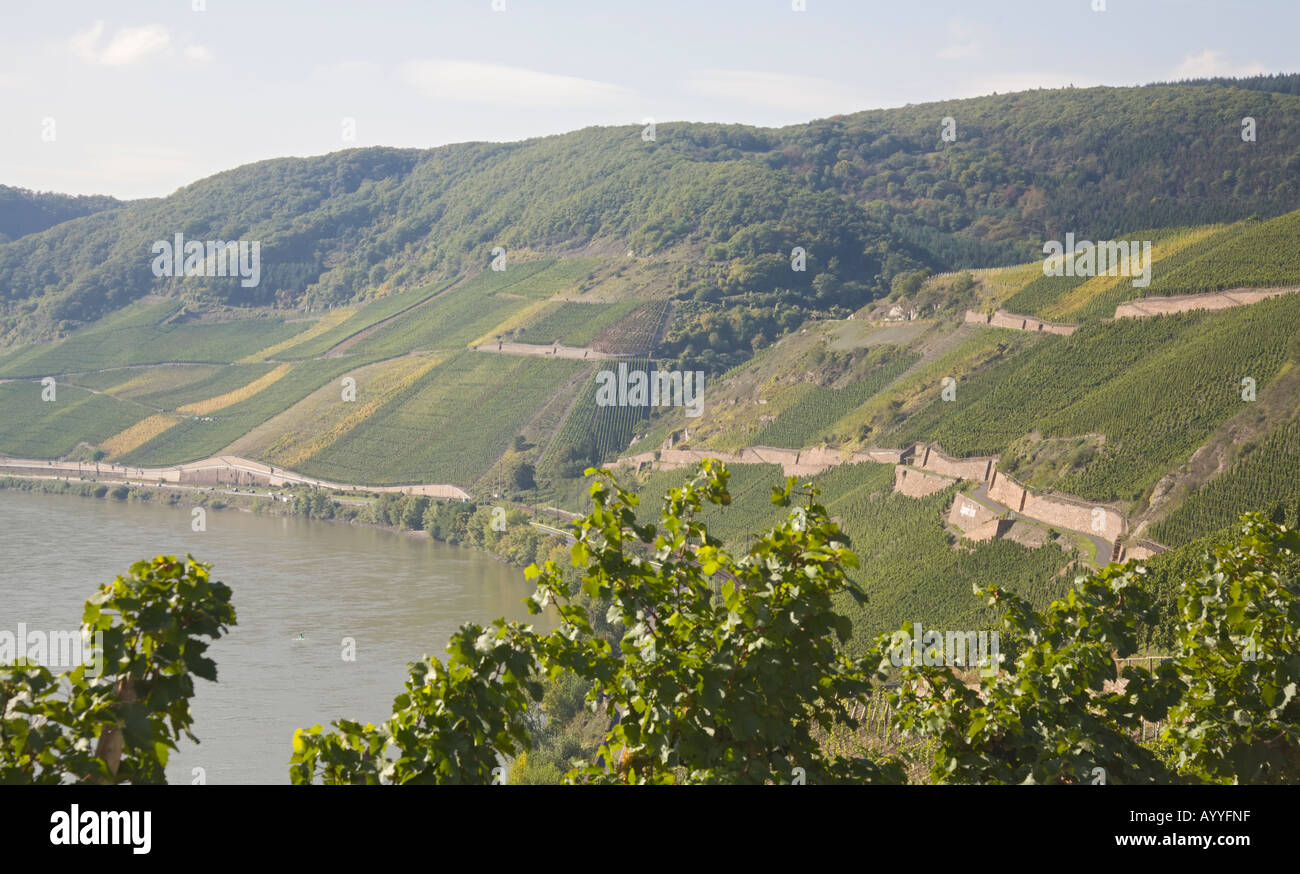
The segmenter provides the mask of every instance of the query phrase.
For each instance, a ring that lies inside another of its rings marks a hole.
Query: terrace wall
[[[894,491],[910,497],[919,498],[941,491],[952,484],[953,480],[944,477],[927,474],[906,465],[898,465],[895,469]]]
[[[1117,305],[1114,318],[1136,318],[1198,310],[1218,310],[1257,303],[1269,298],[1300,291],[1300,286],[1272,289],[1233,289],[1215,293],[1173,296],[1153,296],[1130,301]]]
[[[957,495],[951,507],[948,516],[948,523],[966,532],[983,525],[998,518],[998,514],[982,504],[964,495]]]
[[[913,460],[913,464],[925,470],[947,476],[984,482],[991,478],[997,460],[997,456],[986,456],[963,459],[955,459],[939,450],[933,443],[919,449]]]
[[[1047,333],[1068,336],[1076,331],[1078,326],[1048,322],[1037,318],[998,310],[991,316],[968,310],[965,314],[965,321],[969,323],[986,324],[991,326],[1023,331]]]

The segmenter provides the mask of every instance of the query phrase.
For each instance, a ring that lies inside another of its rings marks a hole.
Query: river
[[[427,653],[440,657],[453,631],[466,620],[486,623],[500,615],[549,627],[544,617],[530,617],[522,601],[532,590],[520,571],[478,551],[373,528],[295,518],[258,516],[234,510],[208,510],[205,531],[193,532],[188,506],[171,507],[0,490],[0,628],[17,634],[20,621],[30,630],[73,630],[79,628],[83,603],[99,585],[126,571],[132,562],[161,553],[193,556],[212,565],[212,577],[231,586],[238,622],[208,653],[218,664],[218,683],[197,679],[192,708],[197,745],[183,738],[167,766],[168,782],[244,783],[287,783],[293,729],[344,718],[377,724],[386,718],[406,676],[405,665]],[[344,637],[355,640],[355,662],[342,658]]]

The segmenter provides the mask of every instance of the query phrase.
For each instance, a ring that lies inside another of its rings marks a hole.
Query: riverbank
[[[45,494],[70,495],[100,500],[247,512],[256,515],[303,518],[362,526],[474,548],[519,569],[568,555],[568,536],[544,525],[531,523],[525,510],[507,501],[485,506],[472,501],[439,501],[425,496],[384,493],[341,496],[310,487],[275,490],[225,488],[217,486],[191,486],[168,483],[136,483],[71,477],[0,476],[0,489]],[[556,562],[567,567],[567,561]]]
[[[192,556],[212,566],[212,578],[231,587],[239,624],[205,653],[217,664],[217,683],[196,678],[192,709],[198,746],[183,737],[167,764],[168,782],[189,785],[195,778],[194,767],[202,768],[208,784],[287,783],[294,730],[343,718],[379,723],[392,714],[392,702],[410,675],[406,665],[428,654],[446,661],[446,642],[466,621],[484,625],[500,617],[549,631],[556,620],[553,610],[531,615],[523,602],[536,588],[521,571],[478,550],[452,547],[414,531],[401,538],[370,524],[323,526],[303,518],[258,516],[250,512],[207,512],[205,531],[193,531],[188,494],[177,507],[154,501],[97,500],[6,490],[0,500],[0,629],[44,629],[46,633],[80,629],[86,599],[137,561],[159,554]]]

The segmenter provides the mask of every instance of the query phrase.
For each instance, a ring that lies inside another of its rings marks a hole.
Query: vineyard
[[[299,472],[323,478],[383,484],[438,482],[470,484],[495,463],[539,407],[543,406],[563,383],[588,365],[576,361],[484,355],[463,351],[430,370],[326,446],[303,460]]]
[[[1148,232],[1125,238],[1153,240],[1152,256],[1154,261],[1150,286],[1142,288],[1132,286],[1131,277],[1058,277],[1039,275],[1002,303],[1006,310],[1050,319],[1091,322],[1113,316],[1116,305],[1141,296],[1198,294],[1242,287],[1271,287],[1300,285],[1300,256],[1294,243],[1300,232],[1300,213],[1292,212],[1267,221],[1245,220],[1229,225],[1213,225]]]
[[[649,355],[653,350],[654,343],[667,317],[670,304],[664,300],[641,303],[628,311],[614,324],[601,327],[600,331],[591,337],[591,346],[600,352],[618,355]]]
[[[1088,281],[1088,277],[1050,276],[1041,274],[1005,301],[1001,306],[1007,311],[1020,314],[1040,316],[1054,303],[1059,299]]]
[[[301,401],[241,437],[229,447],[229,453],[289,469],[296,469],[304,459],[339,439],[343,434],[365,421],[378,409],[444,359],[437,356],[407,356],[358,367],[346,374],[356,380],[356,401],[341,403],[340,383],[332,382],[311,393]]]
[[[0,377],[37,377],[55,374],[77,373],[129,365],[175,362],[226,363],[270,346],[295,334],[301,326],[285,323],[281,317],[247,318],[222,322],[165,322],[178,308],[179,304],[169,302],[154,305],[136,304],[117,315],[77,333],[56,345],[35,347],[0,362]]]
[[[269,387],[288,373],[292,365],[285,363],[277,366],[271,371],[246,384],[218,395],[193,402],[177,408],[177,412],[193,415],[203,416],[220,410],[246,400]]]
[[[153,368],[142,378],[109,387],[106,393],[125,398],[129,397],[149,407],[164,410],[176,410],[186,405],[200,402],[235,391],[270,373],[276,365],[265,363],[257,364],[227,365],[202,373],[199,368],[163,368],[190,378],[182,382],[173,379],[160,379]],[[78,384],[82,382],[82,377],[77,377]]]
[[[623,317],[636,303],[631,302],[626,304],[583,303],[560,303],[540,318],[518,331],[513,338],[516,342],[539,344],[561,343],[577,346],[583,345],[600,330],[593,332],[589,329],[593,323],[604,326]]]
[[[275,356],[282,360],[297,360],[321,356],[340,343],[358,333],[419,304],[449,287],[455,280],[446,280],[406,291],[392,294],[371,301],[340,323],[321,333],[314,334],[312,330],[307,331],[293,344],[279,350]]]
[[[133,399],[154,394],[171,392],[226,371],[227,365],[161,365],[150,367],[126,368],[72,375],[67,379],[81,387],[103,392],[125,399]],[[261,365],[257,375],[270,369],[271,365]]]
[[[581,390],[579,398],[543,457],[539,468],[548,473],[559,472],[561,476],[574,477],[589,465],[597,466],[602,462],[610,459],[626,448],[637,430],[649,418],[650,408],[634,406],[600,406],[596,405],[597,368]],[[645,359],[627,361],[629,371],[642,370],[653,373],[654,363]]]
[[[1049,320],[1092,321],[1113,314],[1115,304],[1146,293],[1149,289],[1132,286],[1133,276],[1050,276],[1040,273],[1043,262],[1039,261],[1040,270],[1037,276],[1003,303],[1003,308],[1011,312],[1042,317]],[[1121,238],[1126,242],[1152,242],[1152,284],[1169,263],[1181,263],[1180,256],[1193,257],[1203,251],[1202,240],[1221,231],[1223,225],[1188,229],[1166,229],[1129,234]]]
[[[1244,222],[1229,226],[1217,225],[1187,229],[1156,242],[1153,248],[1154,262],[1151,285],[1144,288],[1134,287],[1130,281],[1112,282],[1102,291],[1083,301],[1072,301],[1070,294],[1046,311],[1077,321],[1096,321],[1113,317],[1117,306],[1126,301],[1152,294],[1160,294],[1159,289],[1166,277],[1221,245],[1230,244],[1245,228]]]
[[[836,442],[836,436],[830,432],[838,421],[866,401],[918,360],[920,356],[914,353],[900,355],[879,363],[862,380],[840,388],[830,388],[818,385],[812,386],[790,406],[783,410],[777,420],[759,432],[755,439],[756,444],[795,449],[807,447],[820,442]]]
[[[237,363],[253,363],[275,359],[280,355],[297,347],[310,345],[310,341],[315,340],[331,332],[354,315],[356,311],[352,308],[343,308],[329,311],[324,315],[316,319],[304,330],[287,339],[240,359]]]
[[[854,622],[853,638],[846,649],[859,656],[879,635],[917,621],[927,628],[967,630],[994,627],[996,617],[983,599],[972,595],[972,585],[1005,584],[1040,608],[1066,592],[1072,576],[1060,573],[1072,559],[1055,544],[1033,549],[1002,539],[973,545],[956,545],[942,522],[955,493],[955,486],[920,500],[892,493],[893,465],[866,463],[841,466],[809,479],[820,491],[817,499],[849,537],[860,564],[849,575],[869,596],[864,606],[845,596],[837,607]],[[771,526],[787,513],[770,503],[771,488],[785,481],[776,465],[737,465],[730,467],[732,505],[722,508],[708,506],[700,516],[711,532],[736,550],[744,550],[747,536]],[[658,510],[661,495],[690,476],[690,470],[652,472],[636,489],[646,510]]]
[[[1216,313],[1187,313],[1144,320],[1124,320],[1085,328],[1070,337],[1055,338],[960,382],[953,404],[934,398],[927,407],[909,419],[899,434],[899,441],[934,440],[958,455],[998,454],[1019,437],[1037,431],[1050,438],[1101,432],[1107,439],[1084,470],[1069,474],[1052,485],[1063,491],[1099,501],[1135,501],[1172,466],[1179,464],[1219,425],[1241,407],[1241,379],[1249,375],[1262,388],[1296,352],[1293,339],[1300,330],[1300,300],[1280,297],[1254,306]]]
[[[1300,231],[1300,212],[1292,212],[1267,221],[1246,221],[1235,227],[1236,233],[1222,240],[1196,258],[1152,282],[1149,293],[1170,295],[1211,292],[1236,287],[1255,287],[1300,285],[1300,251],[1296,244]]]
[[[42,385],[38,382],[10,382],[0,384],[0,437],[0,453],[21,457],[40,458],[57,458],[70,452],[81,442],[96,444],[144,419],[150,412],[144,407],[60,383],[56,385],[55,401],[42,401]]]
[[[493,290],[515,295],[521,295],[535,299],[543,299],[565,293],[575,294],[579,283],[594,276],[603,263],[600,259],[588,258],[565,258],[565,259],[524,262],[509,261],[507,270],[499,272],[499,276],[529,271],[524,275],[513,277]]]
[[[368,362],[351,359],[320,359],[293,364],[287,374],[246,399],[202,417],[192,417],[169,429],[124,455],[122,461],[129,464],[148,465],[164,465],[192,461],[218,454],[227,446],[254,428],[290,407],[327,383]]]
[[[528,299],[514,294],[543,271],[548,262],[524,262],[501,272],[487,270],[408,312],[398,319],[383,326],[357,344],[352,351],[389,358],[416,350],[463,349],[475,340],[490,334],[502,322],[530,305]]]
[[[1247,453],[1227,471],[1204,485],[1187,499],[1165,519],[1152,527],[1152,536],[1166,544],[1182,544],[1230,525],[1244,512],[1257,511],[1279,514],[1291,524],[1295,524],[1295,516],[1300,507],[1300,422],[1292,421],[1276,429],[1259,445]]]
[[[908,437],[897,435],[899,426],[920,411],[931,410],[939,401],[942,381],[946,376],[958,380],[957,398],[962,400],[964,386],[972,376],[1008,360],[1013,360],[1026,349],[1050,342],[1054,339],[1031,333],[999,328],[968,329],[963,327],[952,334],[950,347],[930,361],[920,363],[886,390],[876,394],[841,422],[841,428],[854,429],[865,425],[872,432],[870,440],[881,446],[901,446]],[[944,404],[942,412],[951,413],[953,404]]]

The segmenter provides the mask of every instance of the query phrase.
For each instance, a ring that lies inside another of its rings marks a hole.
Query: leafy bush
[[[163,783],[166,762],[182,732],[192,740],[190,702],[194,694],[193,676],[216,682],[216,665],[204,652],[236,622],[229,586],[209,579],[209,567],[188,557],[183,562],[171,555],[134,563],[128,573],[107,584],[86,602],[83,617],[85,631],[103,636],[97,671],[82,664],[56,677],[44,666],[26,664],[0,665],[0,783],[53,784],[80,781],[115,783]]]

